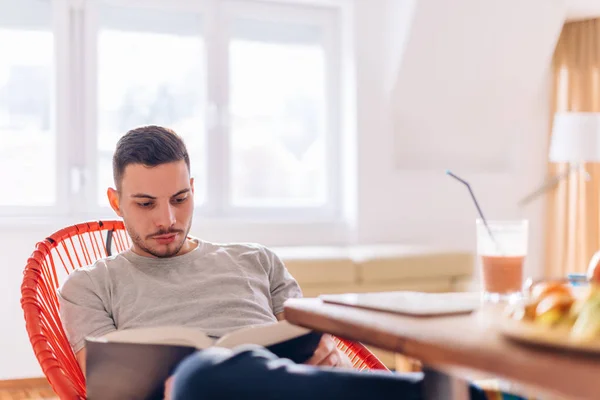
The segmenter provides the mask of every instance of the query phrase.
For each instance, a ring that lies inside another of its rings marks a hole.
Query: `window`
[[[213,218],[336,219],[340,189],[339,162],[340,80],[339,6],[295,4],[293,0],[277,1],[100,0],[93,2],[46,0],[0,0],[0,149],[0,168],[19,172],[1,175],[0,184],[21,193],[16,197],[0,196],[0,213],[14,213],[16,206],[30,206],[29,210],[61,203],[72,216],[100,217],[109,213],[105,189],[112,185],[112,155],[118,138],[130,129],[142,125],[156,124],[171,127],[183,137],[189,149],[196,186],[197,215]]]
[[[319,39],[322,33],[318,27],[309,25],[264,23],[248,20],[239,19],[234,22],[233,34],[229,46],[231,129],[230,149],[231,159],[231,201],[234,206],[284,206],[288,205],[321,206],[327,203],[326,111],[327,107],[326,91],[326,53]]]
[[[9,0],[0,0],[0,171],[0,188],[10,188],[9,195],[0,196],[0,208],[12,207],[53,206],[57,201],[56,135],[53,126],[53,41],[51,10],[49,3],[27,0],[16,2]]]
[[[168,126],[180,134],[186,142],[194,168],[192,172],[199,181],[196,188],[196,202],[201,203],[204,196],[203,179],[206,168],[199,163],[204,157],[206,87],[205,52],[200,15],[190,13],[172,12],[104,6],[101,10],[98,37],[98,124],[97,147],[98,162],[97,181],[97,200],[99,206],[106,206],[106,187],[113,186],[112,171],[112,155],[118,138],[131,128],[142,125],[157,125]]]

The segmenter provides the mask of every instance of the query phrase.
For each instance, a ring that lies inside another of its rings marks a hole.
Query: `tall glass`
[[[482,286],[482,297],[485,302],[497,303],[507,301],[509,302],[520,297],[523,285],[523,268],[528,246],[528,220],[502,221],[487,221],[487,228],[482,219],[476,219],[477,251],[480,267],[480,274]]]

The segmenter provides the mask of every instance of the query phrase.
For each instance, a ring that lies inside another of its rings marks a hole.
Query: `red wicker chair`
[[[34,352],[43,371],[54,391],[62,399],[84,399],[86,395],[85,379],[68,342],[60,320],[59,307],[56,290],[73,269],[88,265],[99,259],[125,250],[132,244],[121,221],[99,221],[73,225],[58,231],[37,244],[25,267],[21,291],[22,295],[21,302],[27,330]],[[387,369],[369,350],[359,343],[336,338],[337,346],[348,355],[357,369]]]

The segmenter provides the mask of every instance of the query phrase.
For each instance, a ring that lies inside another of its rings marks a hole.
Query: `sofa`
[[[333,247],[282,247],[273,249],[280,257],[290,272],[300,284],[305,297],[316,297],[323,294],[399,291],[445,292],[470,290],[473,283],[474,256],[471,252],[439,249],[425,246],[383,245],[370,245],[368,246]],[[390,369],[405,369],[400,364],[406,361],[390,352],[370,348]]]

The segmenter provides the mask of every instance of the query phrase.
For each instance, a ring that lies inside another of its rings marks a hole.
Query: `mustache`
[[[146,238],[149,239],[153,238],[153,237],[166,235],[173,234],[183,233],[183,231],[181,230],[175,229],[171,229],[169,230],[162,230],[147,236]]]

